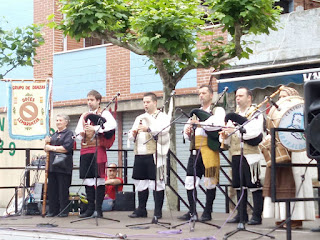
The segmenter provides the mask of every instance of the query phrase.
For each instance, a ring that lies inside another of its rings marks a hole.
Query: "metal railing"
[[[278,198],[276,192],[277,187],[276,184],[276,167],[319,167],[318,164],[320,163],[314,164],[307,164],[303,163],[299,164],[287,163],[276,163],[276,146],[275,142],[276,136],[276,132],[297,132],[304,133],[305,131],[304,129],[278,128],[272,128],[271,131],[271,187],[271,196],[272,202],[284,202],[286,205],[286,218],[289,219],[291,218],[291,202],[306,201],[318,201],[318,213],[320,216],[320,196],[319,198],[320,188],[316,187],[318,190],[318,197],[302,198],[295,197],[293,198],[287,197],[289,198]],[[287,223],[286,234],[286,240],[292,240],[291,229],[291,220]]]
[[[185,166],[171,150],[169,150],[167,157],[167,187],[168,187],[177,195],[178,199],[178,210],[180,210],[180,202],[181,202],[188,208],[190,207],[189,206],[187,202],[182,198],[170,183],[171,183],[171,174],[172,174],[176,177],[178,181],[184,185],[185,183],[184,181],[179,175],[171,166],[171,158],[175,158],[174,159],[181,168],[186,172],[187,170]],[[229,197],[228,193],[231,186],[231,179],[227,173],[226,174],[225,168],[231,168],[231,163],[224,153],[221,151],[220,153],[227,162],[229,164],[225,165],[220,165],[220,170],[227,180],[228,180],[229,184],[217,184],[217,187],[225,197],[225,213],[229,213],[230,202],[233,206],[236,206],[235,202]],[[199,203],[202,208],[204,208],[204,206],[202,202],[197,198],[197,202]],[[206,192],[204,188],[200,185],[199,187],[202,192],[204,193]],[[252,205],[248,202],[249,208],[253,209]]]
[[[167,185],[171,190],[178,198],[178,207],[180,211],[180,201],[187,207],[189,207],[187,202],[180,195],[171,185],[171,178],[174,177],[175,178],[184,185],[184,181],[175,170],[171,167],[171,163],[172,159],[186,172],[186,168],[184,165],[170,149],[167,156]],[[222,193],[225,197],[225,212],[229,214],[229,206],[231,203],[234,207],[236,205],[234,201],[229,198],[228,191],[231,186],[231,180],[227,173],[226,174],[225,168],[230,168],[231,166],[230,162],[222,151],[221,154],[227,162],[229,164],[220,166],[220,170],[227,180],[228,180],[229,184],[218,184],[217,187]],[[128,153],[134,150],[120,149],[110,149],[109,152],[123,152],[122,157],[122,166],[118,166],[119,169],[123,169],[123,177],[125,185],[134,185],[128,181],[128,169],[133,168],[133,166],[128,166]],[[34,151],[44,150],[41,148],[15,148],[16,151],[25,151],[25,166],[19,167],[0,167],[0,170],[26,170],[31,163],[31,152]],[[17,208],[17,191],[19,188],[23,188],[27,189],[31,187],[30,176],[30,171],[25,171],[24,184],[19,186],[0,186],[0,190],[14,188],[15,190],[16,210]],[[29,170],[44,170],[44,167],[40,168],[35,167],[32,169],[30,168]],[[197,200],[200,206],[204,208],[204,204],[198,199]],[[205,189],[200,185],[200,190],[205,194]],[[7,151],[13,150],[10,148],[2,148],[2,150]],[[81,185],[71,185],[71,187],[76,187]],[[73,170],[79,169],[78,167],[74,167]],[[76,151],[81,151],[77,149]],[[250,204],[248,205],[252,208]]]

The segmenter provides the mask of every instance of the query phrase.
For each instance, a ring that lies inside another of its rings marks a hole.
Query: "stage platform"
[[[75,239],[79,240],[104,239],[156,239],[190,239],[195,240],[208,239],[222,239],[226,233],[236,229],[238,224],[224,224],[229,215],[222,213],[213,213],[213,220],[209,222],[223,227],[220,229],[197,222],[195,224],[193,232],[190,232],[191,226],[189,223],[174,229],[167,229],[161,226],[154,224],[132,227],[126,227],[126,225],[140,223],[151,223],[152,217],[152,211],[148,212],[148,218],[144,218],[132,219],[127,216],[132,212],[117,212],[113,211],[104,213],[104,217],[113,218],[121,222],[114,222],[109,220],[97,219],[98,227],[95,219],[71,223],[71,221],[79,219],[78,216],[71,216],[64,218],[43,218],[40,216],[32,216],[28,215],[18,216],[2,217],[0,221],[0,239],[20,240],[39,239]],[[320,239],[320,232],[311,232],[310,229],[320,226],[320,219],[310,222],[304,222],[303,228],[298,230],[292,230],[292,239],[316,240]],[[246,225],[246,229],[248,229],[263,233],[267,233],[273,229],[274,225],[274,219],[264,219],[262,225],[254,226],[250,226]],[[176,218],[184,213],[173,211],[164,211],[164,217],[159,221],[164,222],[168,222],[175,225],[183,222]],[[227,239],[247,240],[250,239],[255,239],[260,236],[242,231]],[[280,229],[270,234],[277,239],[286,240],[286,229]],[[57,226],[52,228],[51,224]],[[266,237],[260,239],[271,239]]]

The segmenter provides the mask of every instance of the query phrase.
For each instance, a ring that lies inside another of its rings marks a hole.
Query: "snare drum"
[[[271,166],[271,136],[269,135],[267,135],[264,139],[259,145],[259,148],[263,155],[267,164],[267,166]],[[283,163],[290,162],[291,160],[291,158],[290,154],[286,148],[278,141],[276,141],[276,163]]]
[[[302,97],[298,96],[289,96],[280,99],[277,103],[279,110],[274,106],[271,108],[267,117],[267,129],[276,128],[285,128],[300,129],[304,129],[304,101]],[[276,137],[282,144],[286,148],[291,151],[304,151],[306,147],[305,137],[304,133],[298,132],[277,132]]]

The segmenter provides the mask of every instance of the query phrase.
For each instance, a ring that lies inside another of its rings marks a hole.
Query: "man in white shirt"
[[[184,125],[184,138],[191,141],[190,148],[190,156],[188,161],[187,172],[185,183],[185,187],[187,191],[188,200],[190,207],[189,212],[179,217],[180,220],[188,220],[193,217],[197,221],[197,215],[195,206],[196,194],[196,189],[199,185],[201,177],[204,175],[204,185],[206,189],[206,203],[204,211],[199,221],[209,221],[212,219],[211,215],[213,202],[216,195],[216,186],[219,182],[219,175],[220,163],[219,148],[220,146],[218,137],[213,140],[215,147],[209,144],[210,133],[207,131],[217,131],[221,129],[221,126],[224,126],[225,111],[222,107],[217,107],[213,109],[211,107],[213,96],[213,91],[211,87],[207,85],[202,85],[199,89],[199,98],[201,105],[201,109],[211,115],[209,118],[201,122],[204,125],[197,125],[200,123],[199,118],[194,117],[188,120],[188,124]],[[195,132],[193,132],[193,126],[195,126]]]
[[[236,113],[230,113],[226,115],[227,127],[223,129],[220,140],[225,142],[223,143],[229,146],[229,155],[231,159],[232,169],[232,187],[237,190],[238,201],[241,199],[241,201],[238,208],[238,214],[227,223],[240,223],[240,211],[242,211],[243,218],[243,222],[248,222],[247,205],[247,187],[252,191],[254,207],[252,217],[248,223],[248,225],[257,225],[262,223],[261,215],[263,208],[262,186],[259,179],[260,169],[260,161],[263,157],[257,145],[262,141],[263,123],[263,118],[262,114],[254,116],[257,113],[252,105],[252,92],[243,86],[236,91],[236,98],[237,108]],[[252,119],[249,123],[244,126],[243,141],[244,139],[243,150],[244,155],[241,163],[240,131],[236,131],[233,135],[234,127],[238,124],[242,124],[247,120],[247,116]],[[242,198],[241,198],[240,185],[240,165],[242,165],[241,175],[244,189]]]
[[[164,198],[165,182],[164,184],[165,166],[165,157],[169,149],[170,140],[169,135],[169,131],[170,117],[166,114],[157,109],[157,98],[155,94],[149,91],[148,93],[144,94],[143,101],[145,112],[137,117],[129,133],[129,141],[133,141],[135,145],[134,148],[135,157],[132,177],[134,180],[136,190],[138,193],[138,199],[139,203],[138,207],[129,217],[134,218],[147,217],[146,205],[149,194],[149,189],[153,190],[153,192],[155,203],[154,216],[158,219],[162,218],[162,209]],[[153,137],[156,135],[158,136],[157,143]],[[157,161],[157,174],[156,171],[156,159]]]

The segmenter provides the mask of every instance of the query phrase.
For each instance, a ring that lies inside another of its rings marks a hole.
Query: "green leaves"
[[[144,41],[142,47],[151,55],[158,52],[158,48],[163,48],[171,53],[180,55],[195,47],[196,41],[196,27],[200,27],[204,25],[204,21],[200,20],[200,11],[195,11],[199,3],[198,1],[179,1],[175,0],[169,1],[153,0],[147,1],[143,0],[141,1],[135,1],[134,9],[139,9],[139,14],[133,15],[130,18],[130,23],[132,28],[137,34],[141,38],[147,37],[151,40],[146,45]],[[153,38],[153,36],[160,36],[160,38]]]
[[[275,25],[278,20],[281,11],[279,7],[274,7],[275,0],[209,0],[205,2],[207,2],[208,6],[213,12],[212,18],[219,19],[224,25],[224,30],[227,31],[233,35],[235,33],[234,24],[239,23],[243,32],[246,33],[260,34],[263,33],[269,34],[270,29],[277,30]]]
[[[18,66],[33,66],[33,61],[38,61],[34,59],[36,52],[36,48],[40,46],[45,42],[40,32],[41,26],[32,25],[24,28],[17,28],[11,31],[7,31],[0,28],[0,69],[6,69],[0,75],[0,79],[13,69]]]
[[[114,34],[126,32],[127,28],[127,24],[130,14],[128,10],[124,1],[110,0],[99,1],[91,0],[86,0],[82,1],[78,0],[70,1],[65,1],[61,0],[60,2],[63,4],[60,10],[65,16],[65,20],[58,24],[58,26],[51,26],[63,31],[65,35],[68,35],[78,40],[82,38],[90,36],[92,32],[96,32],[102,34],[106,31],[108,31]]]

